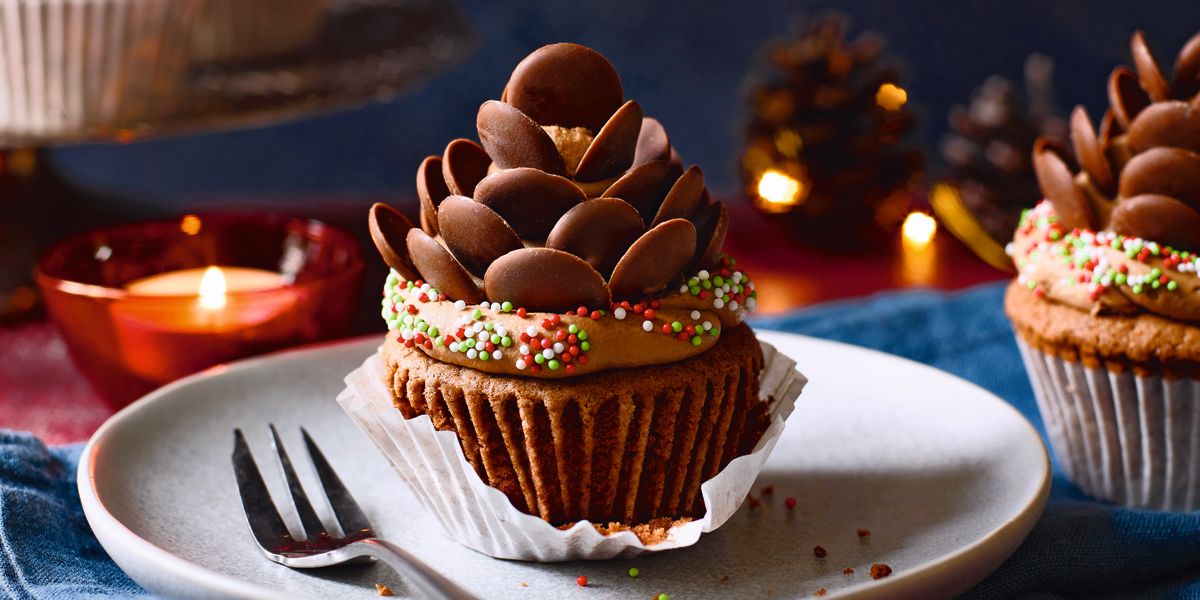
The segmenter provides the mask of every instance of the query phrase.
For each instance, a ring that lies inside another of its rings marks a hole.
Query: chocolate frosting
[[[1176,60],[1174,76],[1169,83],[1140,31],[1131,36],[1131,52],[1135,68],[1119,66],[1111,74],[1108,87],[1110,106],[1097,135],[1083,106],[1075,107],[1071,120],[1071,141],[1079,168],[1073,174],[1071,162],[1040,138],[1033,148],[1033,163],[1041,191],[1053,206],[1058,224],[1067,229],[1111,230],[1116,233],[1191,250],[1200,250],[1200,233],[1195,229],[1200,213],[1200,169],[1200,32],[1187,41]]]

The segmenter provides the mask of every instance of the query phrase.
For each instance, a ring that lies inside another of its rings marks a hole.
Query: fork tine
[[[301,427],[301,431],[307,450],[335,516],[341,527],[345,536],[366,535],[373,535],[371,525],[360,507],[351,495],[305,428]]]
[[[271,424],[270,429],[279,464],[308,541],[313,541],[320,537],[328,535],[306,494],[296,474],[275,426]]]
[[[235,445],[232,456],[235,477],[247,521],[253,535],[260,546],[264,548],[275,548],[282,540],[290,538],[290,534],[269,494],[268,490],[241,430],[235,429]]]

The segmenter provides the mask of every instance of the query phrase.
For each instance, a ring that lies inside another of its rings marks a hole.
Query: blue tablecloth
[[[1174,514],[1121,509],[1088,500],[1057,472],[1048,509],[1027,541],[1003,567],[968,595],[973,598],[1144,597],[1200,597],[1200,513]],[[1012,403],[1045,434],[1002,307],[1003,285],[991,285],[957,293],[921,292],[890,293],[863,300],[814,307],[781,317],[755,319],[755,326],[802,333],[867,346],[930,364],[975,382]],[[110,562],[88,529],[80,509],[73,479],[80,446],[47,449],[29,435],[0,432],[0,594],[18,598],[85,597],[129,597],[144,594]]]

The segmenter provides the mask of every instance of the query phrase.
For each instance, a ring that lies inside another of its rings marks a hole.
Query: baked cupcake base
[[[747,454],[736,457],[699,486],[700,507],[693,518],[674,520],[669,528],[660,520],[652,520],[648,527],[630,530],[628,523],[582,521],[561,528],[539,517],[518,510],[506,494],[486,484],[466,456],[458,436],[452,431],[435,429],[428,414],[406,419],[394,405],[393,393],[384,383],[387,378],[384,348],[347,376],[347,387],[336,400],[389,461],[420,502],[450,536],[472,549],[499,558],[547,562],[586,559],[630,558],[646,552],[663,551],[693,545],[703,534],[719,528],[738,510],[778,440],[806,379],[795,370],[795,362],[764,343],[758,342],[764,366],[758,376],[758,398],[768,425]]]
[[[607,371],[562,381],[497,375],[436,361],[390,337],[383,349],[386,385],[391,389],[396,408],[408,419],[427,413],[436,429],[456,432],[469,461],[484,482],[504,492],[515,507],[557,525],[584,520],[595,522],[645,523],[658,518],[693,517],[703,510],[698,488],[734,458],[750,451],[767,425],[766,403],[760,401],[758,375],[763,365],[762,354],[751,329],[743,325],[725,331],[717,344],[706,353],[673,364]]]
[[[1056,458],[1073,482],[1089,495],[1123,505],[1177,511],[1200,509],[1200,438],[1192,434],[1200,429],[1200,383],[1191,353],[1200,347],[1200,328],[1146,314],[1134,316],[1092,316],[1073,308],[1041,299],[1014,282],[1006,294],[1006,310],[1017,334],[1018,343]]]

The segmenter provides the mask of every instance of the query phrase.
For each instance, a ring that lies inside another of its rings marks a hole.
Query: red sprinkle
[[[707,299],[710,293],[706,290],[701,290],[697,296],[701,299]]]
[[[581,354],[578,358],[578,363],[581,364],[586,365],[588,362],[588,356],[585,354]]]
[[[656,313],[654,309],[645,309],[644,314],[645,319],[652,320],[656,317]]]
[[[429,297],[426,293],[422,292],[418,298],[421,302],[429,302]]]
[[[516,312],[517,312],[517,315],[521,318],[525,318],[527,314],[527,310],[523,307],[519,307]]]
[[[418,313],[418,312],[417,308],[413,305],[407,305],[406,309],[408,313],[414,315]]]
[[[496,349],[495,345],[490,341],[488,341],[485,345],[485,349],[490,353]]]
[[[545,318],[541,323],[542,328],[545,329],[550,329],[553,327],[553,323],[550,318]]]
[[[632,309],[635,314],[641,314],[646,310],[642,303],[638,303],[633,305]]]
[[[795,508],[797,502],[794,497],[789,497],[784,500],[784,504],[786,508],[790,510]]]
[[[541,366],[536,364],[530,366],[530,368],[532,373],[539,373],[541,370]]]
[[[582,575],[576,578],[577,584],[581,587],[586,587],[588,584],[588,578]]]
[[[578,339],[577,335],[573,334],[572,334],[568,336],[568,343],[571,344],[576,344],[578,343]]]
[[[575,373],[575,365],[573,364],[567,364],[564,368],[566,373]]]
[[[570,345],[568,348],[568,354],[572,356],[576,356],[580,353],[580,348],[576,345]]]
[[[559,329],[555,334],[555,339],[558,341],[565,341],[568,335],[567,331],[563,329]]]
[[[671,325],[667,323],[664,323],[661,328],[662,333],[666,335],[670,335],[674,333],[673,332]]]
[[[651,308],[656,309],[656,310],[660,308],[660,302],[657,300],[653,300],[650,302]]]
[[[690,337],[688,333],[684,331],[682,331],[677,334],[676,335],[677,339],[681,340],[682,341],[687,341]]]
[[[406,348],[410,348],[414,347],[414,343],[412,339],[404,341],[404,345]]]
[[[575,313],[579,316],[584,316],[588,314],[588,310],[585,306],[581,306],[576,309]]]
[[[522,332],[519,338],[522,343],[529,343],[531,339],[527,332]]]
[[[601,318],[601,314],[599,310],[595,310],[591,312],[590,317],[592,320],[597,321]]]
[[[569,353],[563,353],[558,357],[565,363],[569,363],[573,360],[574,356]]]
[[[439,301],[445,301],[446,297],[444,293],[439,293],[437,297],[438,302]]]

